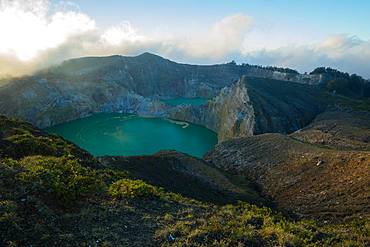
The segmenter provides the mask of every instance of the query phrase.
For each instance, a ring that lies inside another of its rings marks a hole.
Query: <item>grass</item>
[[[214,209],[210,209],[202,216],[195,216],[189,215],[179,220],[173,220],[174,217],[165,216],[166,227],[157,231],[156,236],[158,243],[163,246],[365,246],[369,241],[368,235],[370,230],[368,221],[360,221],[339,225],[328,224],[324,225],[319,225],[313,221],[293,221],[286,218],[280,214],[272,211],[269,208],[259,207],[244,203],[240,203],[237,205],[229,205]]]
[[[109,189],[109,193],[112,197],[117,199],[126,198],[130,198],[151,197],[157,196],[160,194],[159,193],[158,189],[154,186],[145,183],[144,181],[140,180],[121,179],[110,185]]]
[[[76,204],[79,200],[100,192],[104,189],[102,180],[97,176],[96,171],[84,167],[79,164],[77,160],[71,159],[64,157],[57,158],[56,157],[31,156],[22,159],[20,163],[22,170],[18,175],[19,181],[24,184],[27,191],[27,193],[36,193],[42,195],[50,195],[63,207],[70,207]]]

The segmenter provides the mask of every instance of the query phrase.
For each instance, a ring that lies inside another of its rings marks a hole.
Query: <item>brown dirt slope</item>
[[[334,111],[330,112],[326,112],[321,114],[308,126],[292,134],[291,137],[295,138],[304,142],[322,145],[326,147],[345,150],[370,150],[370,112],[337,112]]]
[[[368,216],[370,212],[370,154],[368,147],[369,119],[365,113],[358,117],[360,113],[344,113],[332,112],[319,115],[313,124],[299,132],[288,136],[277,134],[266,134],[238,139],[219,144],[216,148],[205,156],[206,160],[220,168],[235,174],[240,174],[249,179],[259,184],[263,193],[273,199],[280,209],[292,212],[299,216],[344,219],[345,217]]]

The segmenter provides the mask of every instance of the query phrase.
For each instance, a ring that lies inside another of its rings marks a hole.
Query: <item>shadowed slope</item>
[[[114,157],[103,157],[98,159],[109,167],[120,170],[127,171],[136,179],[141,179],[155,185],[160,186],[172,191],[179,193],[188,197],[204,201],[220,204],[230,203],[242,200],[254,203],[260,203],[264,200],[250,187],[245,186],[240,187],[232,183],[232,178],[228,178],[221,172],[217,168],[210,166],[202,160],[180,153],[173,151],[163,151],[151,156]]]

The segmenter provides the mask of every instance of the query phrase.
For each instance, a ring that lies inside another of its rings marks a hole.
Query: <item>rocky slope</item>
[[[370,151],[370,112],[364,111],[358,112],[348,111],[350,112],[342,111],[328,111],[317,116],[314,121],[304,128],[295,132],[290,136],[300,141],[333,149],[346,150],[357,150]]]
[[[218,144],[215,149],[206,155],[205,160],[228,172],[244,175],[247,180],[252,180],[259,184],[263,193],[276,202],[279,208],[293,212],[300,216],[326,218],[338,218],[368,216],[370,212],[369,203],[370,192],[369,188],[370,174],[369,131],[370,114],[362,112],[327,112],[318,116],[312,124],[300,131],[287,136],[279,134],[264,134],[251,137],[245,137]]]

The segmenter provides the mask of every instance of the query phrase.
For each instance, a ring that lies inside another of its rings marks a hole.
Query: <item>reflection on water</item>
[[[176,124],[182,126],[182,128],[186,128],[189,127],[189,123],[181,121],[169,119],[165,119],[168,121],[174,124]]]

